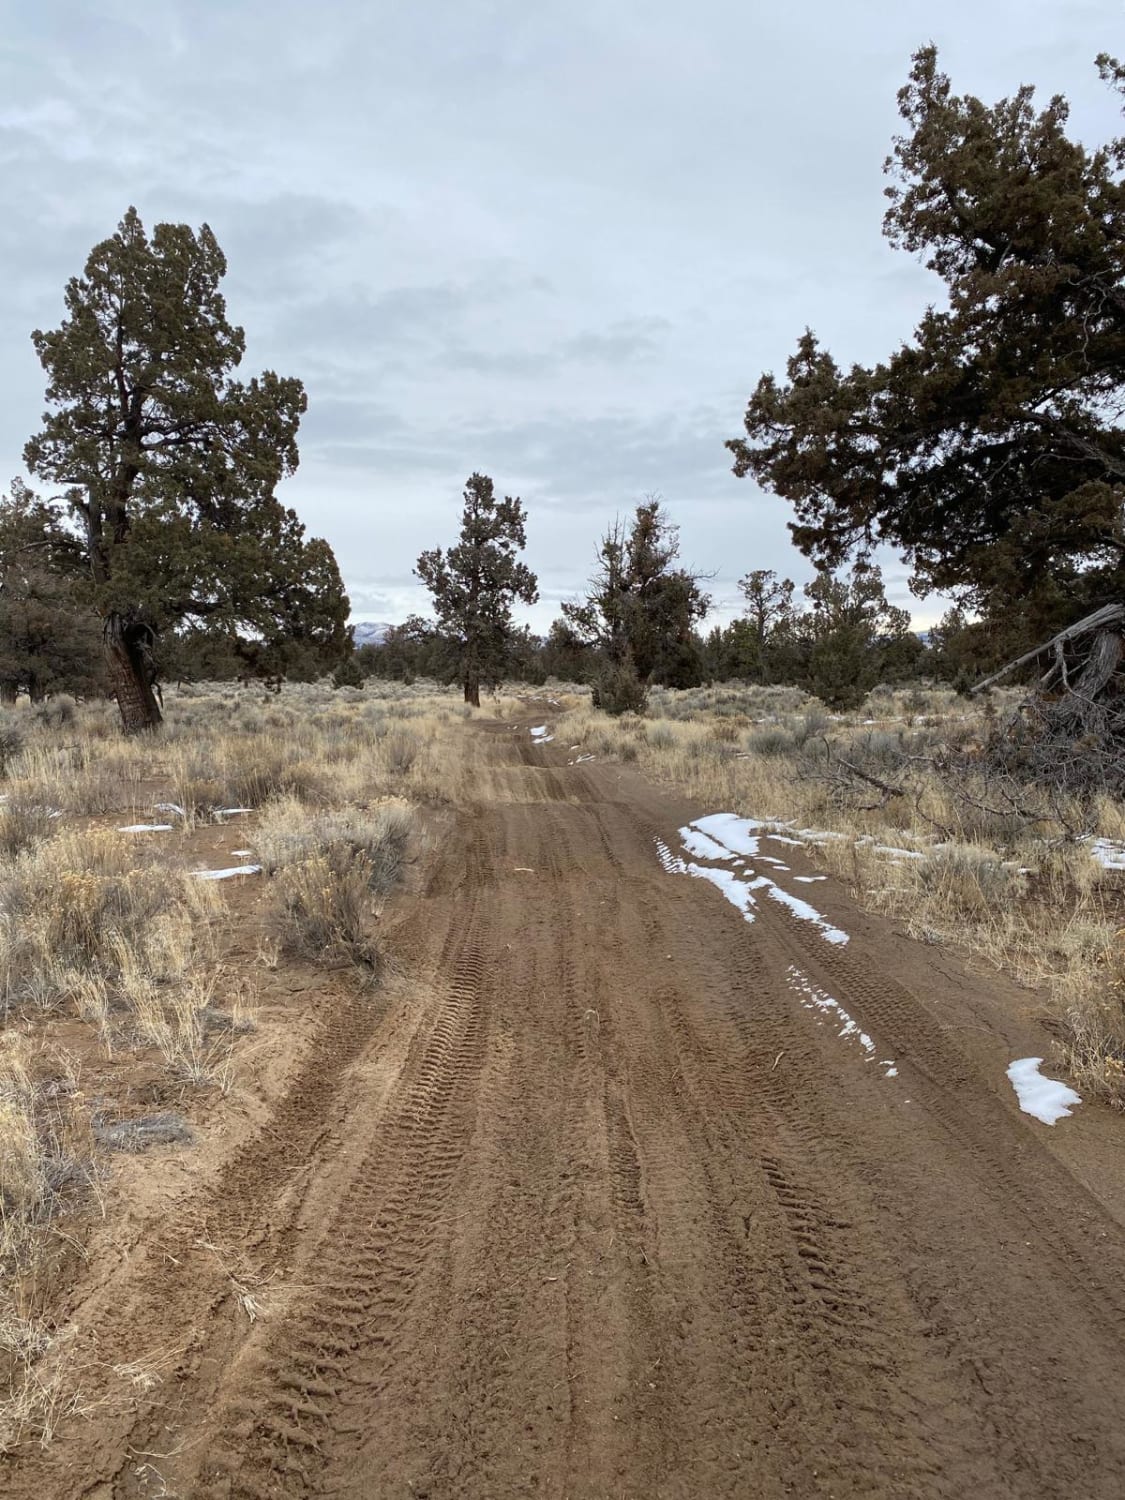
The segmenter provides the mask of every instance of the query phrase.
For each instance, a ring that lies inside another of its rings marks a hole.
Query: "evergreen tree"
[[[512,605],[518,600],[529,605],[538,601],[537,579],[517,555],[526,546],[526,514],[519,498],[496,499],[492,478],[475,472],[466,483],[460,540],[446,552],[435,549],[421,553],[414,571],[432,593],[439,629],[457,641],[464,701],[479,706],[481,682],[495,684],[503,678],[512,628]]]
[[[602,539],[598,551],[597,567],[585,600],[562,605],[564,618],[581,640],[603,652],[617,685],[613,696],[635,707],[635,694],[617,692],[631,672],[642,687],[655,679],[682,687],[703,679],[703,656],[693,630],[710,606],[710,598],[699,588],[699,576],[675,565],[679,555],[678,529],[658,499],[649,499],[637,507],[630,525],[618,519]]]
[[[770,669],[771,643],[775,637],[783,635],[791,625],[794,614],[794,583],[788,579],[780,579],[773,570],[758,569],[750,572],[740,580],[738,585],[744,596],[746,623],[745,641],[749,648],[749,670],[738,674],[754,677],[760,683],[771,682]]]
[[[831,707],[846,709],[855,708],[884,675],[888,664],[897,661],[900,667],[921,644],[910,633],[910,613],[887,602],[880,568],[858,564],[849,575],[837,576],[822,570],[803,590],[811,606],[800,623],[809,643],[807,661],[801,685]]]
[[[74,544],[61,525],[58,507],[46,504],[17,479],[9,497],[0,498],[0,701],[14,702],[20,691],[26,691],[34,702],[52,692],[66,691],[80,696],[102,689],[100,637],[93,615],[66,572]]]
[[[300,381],[267,372],[242,384],[233,377],[245,350],[243,330],[229,323],[219,285],[227,265],[211,229],[159,223],[150,238],[131,207],[113,236],[93,248],[82,276],[70,279],[65,294],[67,316],[58,329],[31,336],[48,379],[43,427],[27,444],[24,457],[32,472],[61,489],[78,545],[73,563],[90,584],[92,605],[102,623],[107,672],[127,733],[156,727],[161,719],[154,688],[157,644],[162,630],[181,624],[221,629],[241,642],[251,668],[278,671],[296,630],[298,652],[315,651],[327,665],[346,647],[348,606],[334,558],[324,542],[306,540],[301,522],[275,499],[276,484],[298,466],[297,429],[307,401]]]
[[[1091,151],[1066,135],[1067,103],[1058,96],[1037,112],[1030,87],[990,108],[973,96],[955,96],[931,46],[918,51],[898,104],[908,131],[894,142],[884,232],[895,246],[920,255],[945,284],[941,305],[928,308],[911,339],[880,365],[842,369],[807,331],[789,362],[786,381],[763,374],[745,412],[746,437],[730,441],[736,475],[748,474],[795,505],[794,539],[806,554],[831,567],[880,539],[900,547],[913,562],[916,587],[953,590],[985,613],[1000,615],[1018,601],[1034,637],[1101,601],[1125,596],[1125,433],[1118,419],[1125,386],[1125,138]],[[1106,57],[1098,60],[1105,80],[1123,88],[1123,70]]]

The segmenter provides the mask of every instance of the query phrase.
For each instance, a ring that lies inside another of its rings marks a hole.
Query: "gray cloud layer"
[[[1093,141],[1117,130],[1115,105],[1096,80],[1091,59],[1121,32],[1118,0],[1015,0],[833,4],[809,0],[784,8],[722,0],[542,0],[434,0],[416,5],[197,0],[48,0],[8,18],[0,125],[9,210],[0,229],[7,288],[0,315],[0,473],[14,473],[40,410],[43,381],[27,333],[59,321],[63,283],[132,201],[146,220],[209,221],[229,257],[228,305],[248,331],[248,363],[302,375],[310,391],[301,469],[285,496],[336,548],[358,612],[393,619],[425,603],[409,574],[418,551],[452,536],[464,477],[481,468],[530,505],[530,563],[540,571],[544,600],[531,616],[543,626],[586,574],[599,530],[646,492],[660,491],[681,523],[685,556],[709,571],[720,607],[732,605],[736,577],[755,565],[808,575],[787,541],[785,506],[730,476],[723,440],[737,433],[746,396],[761,370],[780,366],[807,324],[845,361],[878,358],[905,335],[936,286],[923,270],[881,243],[882,162],[896,127],[895,98],[915,46],[935,39],[957,86],[993,99],[1026,80],[1071,97],[1075,129]]]

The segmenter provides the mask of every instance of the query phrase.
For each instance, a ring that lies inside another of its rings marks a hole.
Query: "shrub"
[[[0,860],[12,861],[22,852],[58,829],[58,820],[52,816],[51,810],[45,807],[18,802],[11,802],[0,805]]]
[[[337,847],[282,869],[273,888],[272,910],[284,948],[293,955],[321,962],[343,960],[377,971],[379,950],[368,929],[371,881],[371,867],[363,854]]]
[[[369,891],[385,895],[399,879],[414,824],[413,810],[403,802],[386,802],[371,812],[359,810],[313,811],[292,796],[271,802],[263,811],[254,836],[256,853],[267,872],[273,874],[320,855],[335,859],[339,853],[362,855],[369,869]]]
[[[746,736],[745,745],[749,753],[765,757],[782,757],[792,754],[797,747],[797,740],[791,732],[782,726],[762,728]]]
[[[281,799],[266,808],[256,832],[257,851],[265,869],[275,875],[271,904],[273,918],[285,949],[298,956],[322,962],[345,961],[376,971],[379,950],[370,930],[373,897],[387,893],[399,879],[413,825],[412,809],[401,803],[387,803],[372,813],[357,811],[313,812],[294,798]]]
[[[0,777],[6,776],[12,763],[23,748],[23,734],[13,715],[5,713],[0,716]]]
[[[348,688],[357,689],[362,689],[365,680],[355,652],[351,652],[340,661],[333,672],[331,680],[334,689]]]
[[[591,686],[592,706],[614,716],[618,716],[626,712],[643,713],[647,702],[647,686],[641,682],[633,668],[628,665],[616,665],[607,668],[594,679]]]
[[[76,705],[73,699],[65,694],[38,705],[34,715],[38,723],[51,730],[56,730],[72,726],[76,718]]]
[[[384,761],[388,769],[397,775],[404,775],[412,768],[420,751],[421,743],[418,735],[410,730],[402,729],[394,729],[383,736],[381,748]]]
[[[189,874],[150,864],[137,867],[137,848],[119,835],[102,831],[67,830],[26,850],[0,876],[0,991],[5,1007],[26,1001],[49,1005],[76,993],[84,982],[94,982],[119,995],[129,973],[150,976],[154,982],[183,977],[202,928],[200,919],[213,909],[217,898],[209,883],[194,880]]]

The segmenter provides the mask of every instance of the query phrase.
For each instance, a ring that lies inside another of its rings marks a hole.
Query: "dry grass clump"
[[[0,805],[0,862],[11,861],[24,851],[56,831],[58,827],[58,821],[49,808],[23,802],[7,801]]]
[[[380,748],[382,761],[389,771],[398,776],[406,774],[413,767],[421,749],[421,738],[417,733],[406,729],[395,729],[383,735]]]
[[[377,898],[388,893],[400,877],[414,823],[412,810],[401,802],[387,802],[373,810],[314,811],[291,796],[267,805],[255,833],[255,848],[265,869],[275,878],[271,890],[271,913],[286,952],[321,962],[350,962],[373,971],[378,967],[378,948],[371,930]]]
[[[22,1036],[0,1033],[0,1455],[28,1441],[49,1442],[58,1421],[80,1401],[66,1378],[65,1358],[56,1358],[49,1370],[44,1359],[55,1345],[55,1354],[65,1356],[65,1338],[54,1334],[36,1310],[49,1233],[61,1217],[82,1205],[85,1190],[96,1181],[90,1117],[72,1071],[56,1058],[51,1077],[37,1078],[32,1045]]]
[[[1067,1028],[1067,1050],[1069,1067],[1085,1090],[1102,1096],[1119,1108],[1125,1109],[1125,927],[1101,934],[1094,962],[1061,998],[1063,1002],[1062,1012]]]
[[[5,1274],[0,1282],[26,1270],[35,1246],[37,1231],[60,1214],[66,1193],[90,1182],[93,1175],[93,1138],[88,1114],[79,1103],[75,1078],[52,1079],[47,1085],[34,1082],[30,1044],[22,1036],[0,1034],[0,1266]]]
[[[208,954],[209,920],[220,900],[212,885],[152,860],[140,862],[136,846],[118,833],[102,830],[63,829],[55,838],[32,847],[0,869],[0,996],[5,1014],[24,1006],[54,1007],[67,1001],[96,1026],[108,1047],[121,1035],[158,1047],[171,1069],[194,1082],[215,1082],[221,1075],[201,1014],[209,1002],[197,970]]]

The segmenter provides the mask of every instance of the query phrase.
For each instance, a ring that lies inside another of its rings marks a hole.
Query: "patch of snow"
[[[669,873],[678,873],[682,874],[687,872],[686,862],[679,856],[674,854],[661,839],[656,838],[655,842],[659,858],[664,869]]]
[[[667,872],[673,874],[685,874],[704,879],[716,886],[730,903],[736,907],[747,921],[755,920],[752,908],[757,906],[749,886],[732,871],[703,866],[683,860],[680,856],[674,854],[658,837],[655,841],[661,863]]]
[[[802,840],[772,833],[765,836],[778,843],[779,842],[794,847],[801,847],[803,842]]]
[[[148,824],[140,823],[120,827],[118,831],[126,833],[139,833],[152,832],[173,831],[173,825],[163,824]]]
[[[787,975],[790,986],[797,994],[803,1007],[816,1010],[840,1023],[839,1036],[847,1040],[855,1038],[867,1054],[866,1061],[874,1061],[876,1049],[873,1041],[835,999],[819,988],[797,966],[790,966]],[[898,1071],[892,1059],[883,1059],[878,1062],[878,1066],[885,1069],[884,1077],[897,1077]]]
[[[771,825],[758,820],[740,817],[732,813],[716,813],[693,821],[691,827],[699,830],[734,854],[753,856],[759,853],[759,842],[758,831]]]
[[[1107,870],[1125,870],[1125,844],[1104,838],[1095,838],[1089,842],[1090,852],[1100,865]]]
[[[891,846],[880,845],[876,844],[873,848],[873,852],[902,859],[921,860],[926,857],[923,853]]]
[[[535,726],[530,728],[530,733],[533,738],[538,738],[545,735],[549,732],[549,725]]]
[[[245,864],[239,866],[216,870],[199,870],[194,872],[196,878],[208,880],[217,880],[257,873],[263,868],[258,864]]]
[[[219,818],[250,813],[254,810],[248,807],[239,806],[233,807],[217,809],[214,812],[214,817]]]
[[[823,875],[795,875],[793,880],[803,883],[813,883],[826,880],[828,878]]]
[[[183,808],[177,804],[161,802],[154,804],[154,811],[164,813],[170,813],[186,819],[186,814]]]
[[[838,945],[846,945],[849,941],[849,935],[829,923],[826,918],[813,907],[796,896],[777,885],[766,876],[760,876],[750,883],[752,889],[764,889],[769,897],[790,909],[797,918],[812,923],[826,941]]]
[[[252,852],[250,849],[231,850],[231,852],[233,857],[240,858],[249,857]]]
[[[1007,1076],[1015,1089],[1021,1110],[1048,1125],[1053,1125],[1059,1118],[1071,1116],[1071,1106],[1082,1103],[1081,1098],[1073,1089],[1059,1081],[1043,1077],[1038,1071],[1044,1059],[1035,1056],[1014,1061],[1007,1070]]]
[[[682,844],[687,852],[699,858],[722,861],[731,860],[732,854],[728,849],[692,825],[688,825],[678,830]]]

